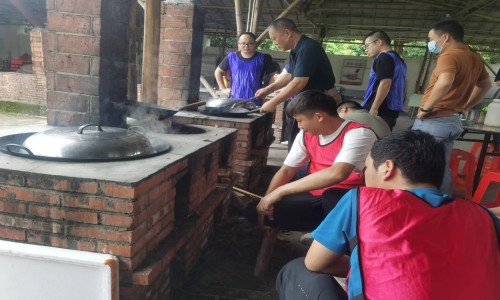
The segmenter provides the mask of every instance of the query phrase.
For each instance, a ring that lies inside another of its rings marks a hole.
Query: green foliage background
[[[365,56],[364,46],[363,41],[357,40],[352,41],[346,40],[333,40],[325,42],[325,49],[327,53],[338,55]],[[418,58],[424,56],[426,45],[426,41],[413,42],[405,43],[402,56],[404,58]],[[500,63],[500,49],[487,46],[472,46],[473,49],[478,52],[487,63],[494,64]],[[274,45],[270,39],[267,39],[260,44],[258,49],[263,50],[279,51],[279,49]],[[220,35],[213,35],[215,36],[210,36],[211,46],[216,47],[222,47],[224,44],[224,37]],[[234,37],[226,37],[226,47],[233,48],[237,47],[237,39]]]

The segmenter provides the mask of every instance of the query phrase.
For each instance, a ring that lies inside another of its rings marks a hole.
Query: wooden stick
[[[219,98],[219,97],[208,82],[203,75],[200,75],[200,81],[203,85],[206,88],[213,98]]]
[[[263,197],[249,192],[247,191],[233,186],[233,190],[238,192],[255,198],[260,199]]]

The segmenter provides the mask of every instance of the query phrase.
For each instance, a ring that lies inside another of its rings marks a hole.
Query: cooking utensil
[[[149,157],[166,152],[170,149],[170,145],[162,140],[146,137],[142,128],[125,129],[113,127],[102,127],[96,124],[87,124],[80,127],[60,127],[37,133],[27,133],[5,136],[0,138],[0,151],[13,155],[37,159],[61,161],[107,161],[132,159]]]
[[[216,92],[213,89],[206,79],[203,75],[200,75],[200,81],[203,85],[208,91],[211,95],[212,97],[217,98],[218,96]]]
[[[134,101],[126,101],[127,111],[127,116],[136,119],[142,119],[146,115],[152,115],[158,120],[162,120],[172,116],[179,111],[154,104],[147,103]]]
[[[215,108],[210,108],[204,107],[199,109],[199,112],[206,115],[213,116],[221,117],[234,118],[238,118],[249,117],[249,114],[255,113],[259,113],[260,112],[260,108],[255,109],[251,110],[243,108],[238,107],[227,110],[222,110]]]
[[[180,108],[179,110],[190,110],[204,105],[206,107],[210,109],[216,109],[219,111],[223,111],[228,110],[232,108],[245,106],[247,108],[251,109],[255,108],[253,101],[259,97],[253,97],[249,99],[234,99],[228,98],[224,99],[218,98],[214,99],[210,99],[206,101],[201,101],[189,104]]]

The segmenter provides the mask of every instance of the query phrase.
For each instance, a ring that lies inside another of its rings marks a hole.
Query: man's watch
[[[424,106],[420,107],[420,111],[427,113],[430,112],[434,111],[433,110],[433,108],[428,109],[424,109],[423,107]]]

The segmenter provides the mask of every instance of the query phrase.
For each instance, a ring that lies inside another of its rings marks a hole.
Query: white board
[[[86,300],[90,299],[97,300],[118,300],[118,259],[111,255],[88,252],[4,241],[0,241],[0,298],[12,300]]]

